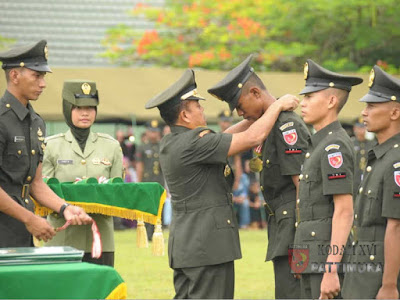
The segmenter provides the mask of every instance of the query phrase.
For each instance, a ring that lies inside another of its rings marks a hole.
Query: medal
[[[256,173],[261,171],[263,169],[263,165],[262,160],[258,157],[254,157],[250,160],[249,165],[251,171]]]

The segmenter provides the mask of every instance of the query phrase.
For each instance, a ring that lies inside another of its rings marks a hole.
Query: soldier
[[[170,266],[174,271],[175,298],[234,298],[234,260],[241,258],[241,254],[237,223],[233,213],[231,187],[232,177],[231,170],[227,162],[228,157],[255,146],[266,138],[281,110],[295,109],[298,100],[292,96],[288,96],[272,105],[270,109],[256,122],[243,121],[224,133],[217,133],[206,127],[204,111],[198,100],[205,100],[197,93],[194,72],[188,68],[179,80],[166,90],[153,98],[146,104],[146,108],[158,107],[162,118],[171,128],[171,132],[162,139],[160,147],[160,163],[170,191],[173,212],[168,249]],[[241,132],[235,134],[236,129]]]
[[[75,224],[87,224],[91,222],[91,218],[80,208],[71,206],[54,194],[42,180],[42,164],[45,133],[45,124],[43,120],[33,109],[29,102],[37,100],[46,86],[44,76],[51,71],[47,63],[47,42],[43,40],[35,44],[18,47],[5,52],[0,53],[0,59],[3,63],[2,67],[5,71],[7,86],[4,96],[0,100],[0,229],[0,247],[26,247],[33,246],[32,235],[41,240],[47,241],[55,235],[55,230],[43,218],[36,216],[32,213],[33,205],[29,195],[43,205],[50,208]]]
[[[157,120],[152,120],[146,123],[146,142],[141,145],[138,149],[136,153],[136,166],[137,172],[138,182],[157,182],[163,186],[164,186],[164,178],[161,169],[159,159],[159,153],[161,134],[161,129]],[[154,230],[154,226],[150,224],[145,223],[148,240],[151,241]]]
[[[346,103],[352,86],[362,83],[361,78],[338,74],[325,69],[308,58],[304,68],[305,88],[299,93],[305,96],[301,103],[301,111],[305,123],[313,125],[316,132],[310,139],[302,171],[300,176],[299,197],[297,201],[297,227],[293,252],[304,251],[302,255],[308,255],[308,261],[295,259],[292,262],[292,269],[297,273],[301,273],[301,288],[302,298],[333,298],[339,296],[342,280],[342,274],[336,265],[342,261],[343,251],[335,251],[346,246],[352,222],[353,206],[352,196],[353,190],[354,152],[351,140],[337,119],[340,111]],[[302,263],[306,270],[299,269]],[[304,246],[305,249],[297,249]]]
[[[56,178],[61,182],[72,182],[79,178],[84,179],[90,177],[98,178],[102,176],[108,179],[123,176],[122,157],[122,150],[117,140],[106,134],[90,131],[97,115],[97,107],[99,103],[98,92],[95,82],[86,80],[69,80],[64,82],[62,94],[62,104],[64,117],[69,129],[66,133],[59,134],[46,138],[46,148],[43,161],[43,175]],[[114,266],[114,229],[112,216],[98,214],[91,214],[91,217],[95,220],[102,238],[102,256],[97,259],[91,257],[92,241],[92,233],[91,226],[70,226],[56,235],[52,241],[48,242],[45,246],[71,246],[85,252],[83,261],[97,264]],[[56,214],[52,214],[48,216],[49,223],[55,227],[60,227],[66,222]]]
[[[257,147],[257,157],[253,159],[250,164],[253,172],[260,172],[260,185],[264,197],[266,210],[268,218],[268,249],[265,261],[273,260],[275,279],[275,298],[280,299],[294,299],[300,297],[300,283],[291,273],[288,258],[289,245],[293,244],[295,231],[295,202],[297,198],[297,191],[301,166],[306,148],[309,133],[305,125],[297,114],[293,112],[281,112],[278,118],[266,140]],[[231,109],[236,109],[239,115],[248,120],[258,120],[276,100],[268,91],[261,80],[250,66],[252,54],[247,59],[234,69],[223,79],[213,87],[208,90],[210,94],[228,103]]]
[[[353,128],[354,136],[352,137],[352,141],[354,145],[355,155],[355,166],[354,177],[353,196],[357,195],[358,189],[360,184],[362,180],[362,175],[365,169],[367,160],[367,156],[368,152],[376,142],[367,139],[366,136],[367,131],[362,117],[358,117],[354,122]]]
[[[374,66],[370,74],[369,84],[370,90],[360,101],[367,102],[362,114],[367,130],[376,134],[378,144],[371,149],[368,153],[364,177],[355,202],[355,209],[353,229],[353,237],[350,261],[347,270],[354,265],[358,267],[350,271],[346,271],[342,295],[346,298],[359,299],[363,298],[374,299],[398,299],[400,286],[399,272],[400,266],[400,156],[399,148],[400,142],[400,80],[381,70],[378,66]]]

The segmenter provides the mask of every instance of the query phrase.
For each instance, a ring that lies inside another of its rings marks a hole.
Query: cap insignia
[[[91,90],[91,88],[89,84],[87,83],[83,83],[81,87],[82,91],[85,95],[89,95]]]
[[[306,80],[308,77],[308,71],[309,67],[307,61],[304,65],[304,79]]]
[[[373,84],[374,83],[375,75],[374,69],[372,69],[370,73],[369,79],[369,83],[368,85],[370,88]]]
[[[48,49],[47,44],[44,48],[44,55],[46,60],[48,60]]]

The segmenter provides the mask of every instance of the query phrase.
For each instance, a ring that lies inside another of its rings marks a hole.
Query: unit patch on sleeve
[[[333,149],[339,150],[340,146],[340,145],[335,144],[332,144],[328,145],[326,148],[325,146],[325,151],[327,151],[327,152]]]
[[[343,162],[343,157],[341,152],[337,152],[329,154],[328,155],[328,160],[330,165],[334,168],[340,168],[342,166]]]
[[[294,122],[288,122],[279,127],[280,130],[283,131],[287,128],[290,127],[292,127],[294,124]]]
[[[285,142],[290,145],[294,145],[297,141],[298,138],[296,129],[291,129],[293,130],[287,130],[289,131],[282,132]]]
[[[346,178],[346,173],[344,172],[342,173],[338,173],[328,174],[328,179],[330,180],[339,179]]]
[[[394,171],[394,180],[396,184],[400,187],[400,171]]]

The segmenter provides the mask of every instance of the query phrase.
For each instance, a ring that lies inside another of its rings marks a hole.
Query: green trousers
[[[216,265],[187,268],[174,269],[174,285],[176,294],[174,299],[193,299],[197,298],[204,299],[233,299],[234,295],[234,283],[235,279],[234,274],[234,261]]]
[[[280,256],[273,259],[274,270],[275,280],[275,299],[296,299],[300,298],[300,280],[294,278],[294,274],[291,273],[291,270],[289,265],[288,256]]]

